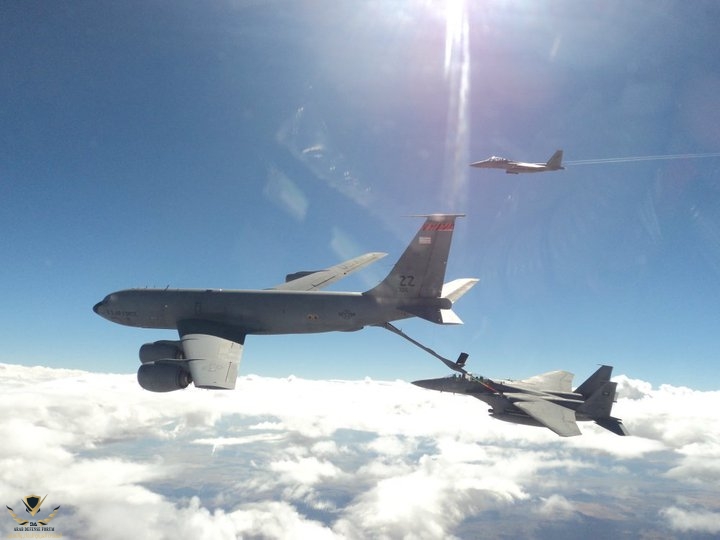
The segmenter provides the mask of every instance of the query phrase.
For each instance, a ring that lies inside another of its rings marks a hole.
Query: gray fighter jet
[[[509,174],[529,173],[551,171],[564,170],[562,164],[563,150],[557,150],[546,163],[533,163],[517,162],[501,157],[493,156],[485,160],[472,163],[470,166],[480,168],[492,168],[503,169]]]
[[[591,421],[618,435],[629,435],[621,420],[610,415],[615,398],[617,383],[610,381],[612,367],[604,365],[573,391],[571,385],[574,374],[564,371],[555,371],[518,381],[495,381],[484,377],[472,375],[463,369],[468,354],[463,353],[457,362],[442,360],[459,374],[442,378],[415,381],[411,383],[423,388],[469,395],[488,403],[491,407],[488,414],[499,420],[533,426],[546,427],[562,437],[581,435],[576,421]]]
[[[212,389],[234,389],[246,335],[254,334],[293,334],[359,330],[366,326],[382,326],[390,321],[417,316],[437,324],[463,324],[452,308],[453,304],[476,283],[478,279],[459,279],[443,284],[446,266],[457,214],[424,215],[425,221],[389,274],[379,285],[365,292],[328,292],[319,290],[387,254],[369,253],[324,270],[289,274],[284,283],[267,290],[131,289],[110,294],[92,308],[97,314],[115,323],[135,327],[178,330],[180,339],[159,341],[143,345],[139,353],[141,364],[137,374],[139,384],[148,391],[165,392],[186,388],[192,381],[196,387]]]

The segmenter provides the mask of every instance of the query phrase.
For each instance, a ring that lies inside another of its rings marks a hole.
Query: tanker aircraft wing
[[[342,279],[348,275],[386,256],[388,253],[378,252],[370,252],[323,270],[313,271],[302,271],[287,275],[284,283],[271,288],[275,290],[300,291],[311,291],[324,288]]]

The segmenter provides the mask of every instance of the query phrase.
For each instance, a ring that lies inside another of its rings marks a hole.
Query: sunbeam
[[[444,195],[444,202],[449,209],[454,209],[459,201],[463,200],[467,184],[467,169],[466,164],[469,154],[470,129],[469,120],[470,64],[469,27],[467,15],[467,6],[464,0],[453,1],[446,4],[446,31],[444,68],[449,94],[446,132],[445,167],[445,184],[448,188]]]

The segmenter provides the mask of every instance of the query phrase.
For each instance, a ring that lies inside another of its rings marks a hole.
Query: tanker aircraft
[[[160,329],[177,329],[180,339],[156,341],[142,346],[139,353],[141,363],[137,376],[139,384],[146,390],[164,392],[186,388],[192,382],[197,387],[209,389],[234,389],[246,335],[255,334],[294,334],[360,330],[366,326],[383,326],[394,320],[417,317],[439,324],[463,324],[451,307],[479,280],[469,278],[443,283],[456,218],[463,214],[423,214],[425,221],[385,279],[375,287],[364,292],[328,292],[319,290],[386,255],[382,253],[368,253],[323,270],[298,272],[287,275],[284,283],[265,290],[177,289],[130,289],[111,293],[93,307],[95,313],[115,323],[133,327]]]
[[[551,171],[564,170],[562,164],[563,150],[557,150],[546,163],[533,163],[517,162],[502,157],[492,156],[485,160],[472,163],[470,166],[478,168],[489,168],[504,169],[507,174],[529,173]]]
[[[507,422],[548,428],[562,437],[581,435],[576,421],[591,421],[618,435],[629,435],[621,420],[610,415],[615,398],[617,383],[610,381],[613,367],[604,365],[573,391],[571,386],[573,374],[566,371],[554,371],[517,381],[497,381],[468,373],[464,368],[468,355],[462,352],[457,362],[449,361],[428,350],[459,374],[441,378],[413,381],[413,384],[423,388],[469,395],[485,402],[491,406],[489,413],[491,417]]]

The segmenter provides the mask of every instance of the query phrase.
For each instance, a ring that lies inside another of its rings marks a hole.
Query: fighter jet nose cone
[[[99,310],[100,308],[103,304],[102,300],[101,302],[99,302],[93,306],[93,310],[96,314],[100,314]]]
[[[416,381],[412,381],[411,384],[412,384],[419,387],[429,389],[433,389],[432,381],[430,380],[418,380]]]

